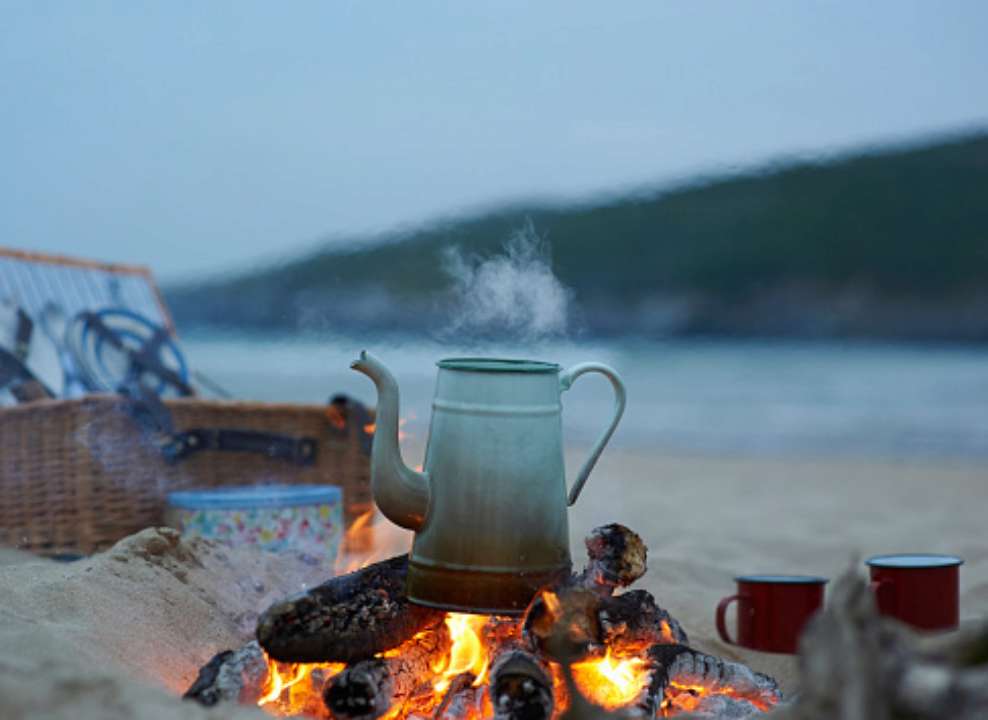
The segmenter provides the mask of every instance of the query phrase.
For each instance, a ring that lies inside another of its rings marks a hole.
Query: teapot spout
[[[351,368],[368,376],[375,384],[378,394],[376,424],[371,455],[371,482],[374,499],[383,514],[390,520],[400,526],[415,531],[422,527],[429,506],[429,485],[427,475],[410,469],[403,461],[398,440],[399,424],[399,391],[394,377],[378,359],[366,351],[362,351],[359,358],[351,364]]]

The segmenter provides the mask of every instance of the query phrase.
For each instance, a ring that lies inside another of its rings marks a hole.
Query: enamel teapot
[[[461,613],[521,614],[537,590],[571,572],[567,506],[574,504],[625,409],[625,388],[615,370],[596,362],[581,363],[563,371],[554,363],[488,358],[457,358],[440,360],[423,472],[410,469],[401,458],[398,440],[399,394],[395,378],[377,358],[364,351],[351,367],[373,379],[378,393],[376,428],[371,457],[371,478],[374,500],[386,518],[414,532],[406,589],[411,602]],[[581,374],[599,372],[609,379],[615,394],[614,414],[567,493],[564,468],[560,397]]]

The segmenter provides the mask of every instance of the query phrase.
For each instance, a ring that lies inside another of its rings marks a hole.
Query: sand
[[[864,555],[886,552],[927,551],[956,553],[967,559],[962,571],[962,616],[968,619],[988,615],[988,536],[985,531],[988,466],[945,462],[930,464],[887,461],[668,457],[643,452],[611,451],[605,455],[570,517],[575,559],[582,559],[582,535],[595,525],[619,520],[639,532],[650,546],[649,573],[641,583],[687,628],[693,645],[715,654],[738,659],[777,677],[789,693],[799,686],[792,657],[739,650],[716,639],[712,612],[719,598],[732,592],[735,574],[758,572],[820,574],[832,577]],[[92,558],[64,565],[15,551],[0,549],[0,720],[27,718],[147,718],[256,718],[265,716],[250,707],[207,711],[177,698],[213,653],[242,644],[250,635],[256,613],[274,599],[320,580],[327,572],[299,561],[246,550],[231,551],[197,541],[181,541],[172,531],[149,529]],[[567,466],[576,467],[582,453],[574,450]]]
[[[253,630],[257,612],[287,591],[292,592],[325,573],[295,560],[252,551],[233,552],[199,541],[183,542],[173,529],[149,529],[123,540],[110,550],[86,560],[67,564],[21,557],[0,567],[0,718],[177,718],[234,717],[226,710],[213,714],[177,699],[195,677],[196,669],[219,650],[241,645]],[[264,717],[258,711],[245,712],[242,717]]]

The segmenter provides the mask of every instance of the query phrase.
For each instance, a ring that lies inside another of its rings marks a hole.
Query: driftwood
[[[370,565],[353,573],[334,578],[306,592],[275,604],[261,615],[257,628],[257,640],[271,658],[283,662],[351,662],[369,657],[397,646],[413,637],[416,633],[441,623],[445,613],[409,603],[405,592],[408,558],[404,555]]]
[[[393,705],[406,702],[434,677],[433,665],[448,653],[450,646],[449,632],[444,624],[436,628],[420,633],[390,653],[352,663],[328,682],[323,694],[325,705],[335,718],[361,718],[369,720],[385,714]]]
[[[548,720],[552,715],[554,703],[552,678],[546,665],[539,657],[518,645],[505,647],[492,662],[488,690],[496,720]]]
[[[898,622],[878,615],[872,593],[866,581],[852,567],[835,582],[829,594],[828,607],[814,619],[805,631],[800,648],[800,693],[791,705],[780,707],[767,716],[774,720],[981,720],[988,717],[988,621],[984,620],[955,633],[937,636],[921,636]]]
[[[226,651],[217,654],[200,670],[196,679],[182,698],[193,700],[204,706],[212,706],[222,701],[233,701],[248,704],[256,703],[263,695],[263,689],[268,677],[268,664],[258,643],[252,641],[239,649]]]

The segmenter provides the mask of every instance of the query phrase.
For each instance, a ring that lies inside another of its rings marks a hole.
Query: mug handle
[[[716,610],[716,625],[718,633],[723,641],[732,645],[737,645],[737,642],[731,638],[728,632],[726,621],[726,612],[731,603],[740,599],[740,595],[736,594],[721,599]]]
[[[623,382],[615,370],[604,364],[593,362],[587,362],[578,364],[562,372],[559,378],[561,392],[568,390],[579,376],[589,372],[596,372],[605,376],[611,383],[615,396],[614,414],[608,426],[598,439],[587,460],[579,471],[568,496],[568,505],[572,506],[578,498],[587,479],[616,428],[624,412],[626,401],[626,392]]]

